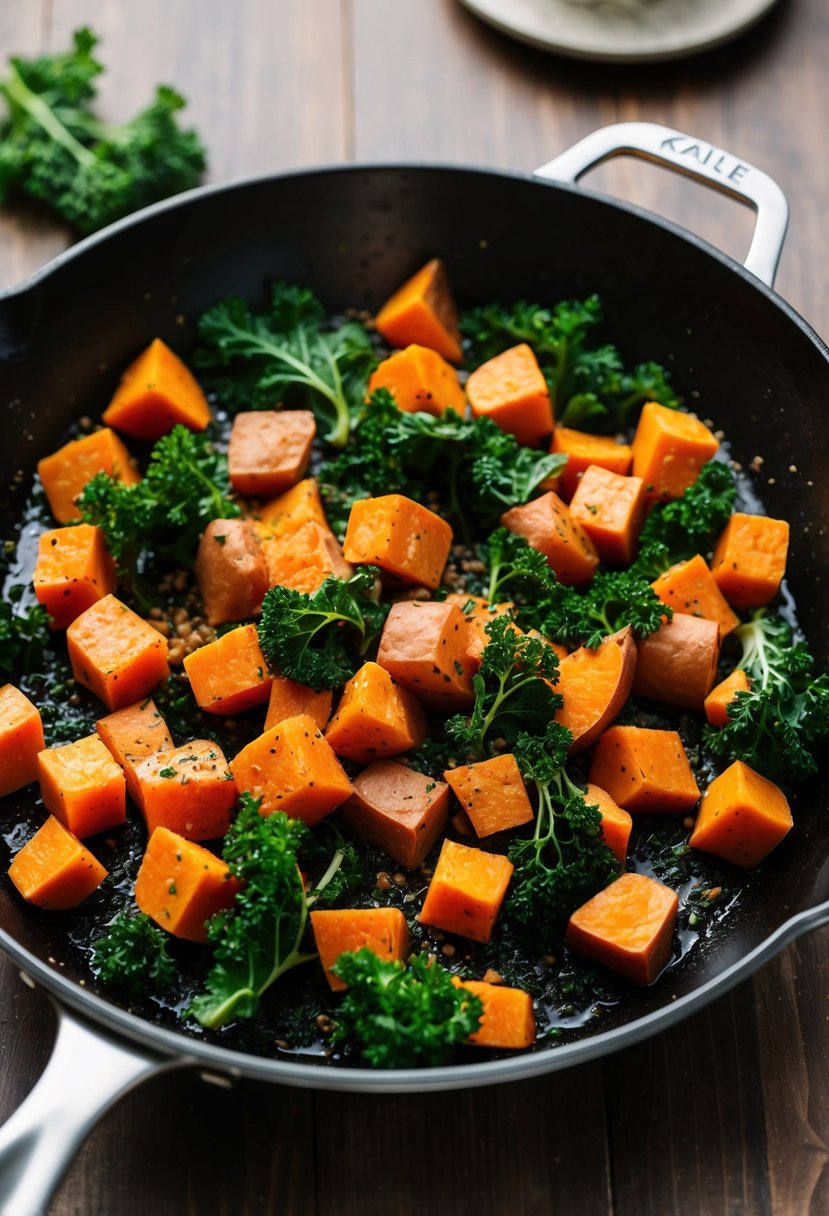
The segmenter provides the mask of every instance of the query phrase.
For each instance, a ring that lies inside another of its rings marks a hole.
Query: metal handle
[[[763,171],[715,146],[664,126],[645,122],[630,122],[607,126],[594,132],[537,170],[533,176],[537,178],[574,184],[591,168],[610,158],[621,155],[632,155],[675,170],[753,207],[756,213],[755,229],[744,267],[771,288],[773,284],[788,224],[789,206],[781,187]]]
[[[127,1044],[85,1024],[62,1006],[57,1006],[58,1030],[50,1060],[40,1079],[19,1108],[0,1129],[0,1216],[45,1216],[53,1193],[84,1139],[103,1113],[124,1093],[153,1074],[189,1062],[183,1058],[156,1056],[135,1045]]]

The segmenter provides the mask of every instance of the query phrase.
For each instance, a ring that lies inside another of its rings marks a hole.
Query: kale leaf
[[[93,942],[91,950],[91,963],[93,971],[104,984],[122,991],[135,998],[141,997],[149,989],[158,994],[171,987],[177,976],[176,966],[167,949],[169,937],[142,912],[121,911],[110,922],[107,933]]]
[[[0,603],[0,677],[7,680],[17,674],[33,672],[37,668],[50,636],[49,624],[50,616],[39,603],[23,609],[5,600]]]
[[[653,580],[673,563],[689,559],[697,554],[707,556],[732,514],[736,497],[736,482],[730,466],[722,461],[710,461],[702,467],[697,478],[681,497],[665,503],[657,503],[648,515],[640,535],[640,552],[633,566]]]

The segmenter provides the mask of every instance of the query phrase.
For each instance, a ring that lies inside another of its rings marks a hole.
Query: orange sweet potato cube
[[[791,829],[793,821],[787,798],[776,785],[738,759],[712,781],[703,795],[694,828],[689,841],[692,847],[715,855],[733,864],[750,869],[756,867],[780,842]]]
[[[273,678],[260,648],[256,626],[248,623],[226,633],[214,641],[193,651],[184,658],[184,667],[197,703],[204,711],[227,716],[241,712],[268,699]]]
[[[375,564],[386,574],[395,576],[404,582],[435,588],[439,585],[452,544],[452,529],[445,520],[420,504],[400,494],[390,494],[378,498],[357,500],[351,508],[344,545],[344,555],[349,562]]]
[[[707,426],[696,417],[681,410],[671,409],[654,402],[648,402],[643,407],[632,444],[632,472],[645,482],[645,493],[650,500],[666,501],[682,496],[687,488],[695,482],[703,465],[713,458],[719,447],[718,441]]]
[[[619,807],[606,791],[595,785],[588,783],[583,800],[589,805],[597,805],[601,818],[601,833],[603,841],[614,855],[622,868],[626,865],[627,852],[632,826],[632,816],[626,811]]]
[[[684,813],[692,809],[699,797],[699,791],[679,734],[671,730],[657,730],[631,726],[613,726],[602,734],[595,748],[589,775],[590,782],[606,791],[621,808],[633,813]]]
[[[71,832],[55,816],[50,816],[43,825],[17,853],[9,868],[9,878],[24,899],[45,910],[66,910],[76,907],[95,890],[107,876],[107,871]]]
[[[11,684],[0,686],[0,797],[16,791],[38,779],[38,755],[45,747],[41,715],[36,706],[17,688]]]
[[[547,383],[530,346],[522,343],[500,353],[475,369],[466,382],[466,391],[473,416],[490,418],[503,430],[513,435],[520,444],[534,446],[552,433],[554,422],[552,401]]]
[[[704,710],[707,721],[712,726],[720,728],[725,727],[730,719],[728,709],[729,705],[734,701],[738,692],[750,692],[750,682],[745,671],[738,668],[713,688],[704,701]]]
[[[483,652],[489,641],[487,626],[491,621],[503,615],[509,615],[515,606],[510,602],[490,604],[485,597],[460,593],[451,593],[445,597],[445,602],[453,604],[460,608],[464,616],[467,630],[465,651],[464,668],[473,674],[479,669]],[[515,631],[521,632],[516,624]]]
[[[533,812],[520,771],[513,755],[506,753],[485,761],[457,767],[444,772],[444,776],[471,822],[478,837],[483,837],[528,823],[533,819]]]
[[[347,985],[332,970],[341,954],[368,948],[385,961],[405,961],[410,949],[410,938],[407,923],[402,912],[395,908],[365,908],[359,909],[327,910],[311,911],[310,918],[317,951],[328,983],[333,992],[346,991]]]
[[[448,407],[463,415],[466,402],[465,394],[459,383],[456,371],[434,350],[412,343],[404,350],[396,352],[380,364],[369,379],[368,394],[385,388],[391,393],[398,408],[404,412],[424,412],[440,417]]]
[[[596,465],[624,477],[630,472],[632,453],[630,446],[609,437],[580,432],[574,429],[557,426],[554,431],[550,452],[567,455],[567,462],[558,479],[558,486],[551,485],[565,502],[570,501],[585,470],[591,465]]]
[[[126,790],[124,773],[96,733],[69,744],[44,750],[39,753],[38,762],[41,798],[47,810],[68,828],[73,835],[82,838],[119,826],[126,819]]]
[[[729,606],[703,556],[697,555],[690,559],[673,565],[659,576],[651,585],[658,598],[676,612],[716,621],[720,629],[720,639],[724,638],[740,624],[739,619]]]
[[[423,923],[482,942],[488,942],[505,897],[514,867],[506,857],[445,839],[419,918]]]
[[[579,523],[572,518],[569,508],[551,491],[521,506],[513,507],[501,517],[501,523],[509,530],[525,537],[530,545],[544,554],[559,580],[566,585],[579,585],[590,581],[596,569],[599,559],[595,546]]]
[[[303,524],[314,521],[327,529],[328,525],[317,482],[312,478],[306,478],[274,499],[264,504],[259,511],[258,518],[267,530],[267,535],[273,538],[298,531]]]
[[[414,343],[433,349],[450,362],[459,363],[462,357],[461,338],[458,322],[458,314],[442,261],[437,258],[431,260],[400,287],[386,302],[375,317],[375,328],[390,345],[402,348]]]
[[[239,752],[230,764],[237,790],[261,799],[260,812],[264,814],[282,811],[313,826],[337,807],[351,794],[352,786],[333,750],[310,716],[302,714],[283,721],[254,740]]]
[[[140,477],[131,461],[129,453],[120,438],[109,428],[104,428],[76,440],[71,441],[54,453],[40,460],[38,464],[38,472],[52,512],[58,522],[64,524],[80,518],[80,512],[75,503],[76,498],[97,473],[102,472],[127,485],[138,483]]]
[[[205,530],[200,541],[195,563],[195,571],[208,623],[214,626],[245,619],[260,612],[263,598],[270,584],[266,556],[253,522],[243,519],[212,520]]]
[[[218,912],[231,906],[242,885],[231,874],[227,865],[207,849],[160,825],[153,831],[138,873],[135,886],[135,899],[140,910],[173,935],[186,940],[201,943],[207,940],[207,921]]]
[[[136,766],[137,802],[150,834],[158,827],[165,827],[189,840],[213,840],[224,836],[230,826],[230,815],[236,801],[236,790],[228,764],[220,747],[210,740],[194,740],[184,745],[149,755]]]
[[[66,638],[74,679],[98,696],[110,710],[123,708],[143,698],[169,676],[166,638],[113,595],[109,594],[86,610],[68,626]]]
[[[352,795],[341,807],[338,815],[355,837],[381,849],[407,870],[415,869],[423,862],[446,827],[450,800],[448,786],[393,760],[381,760],[370,765],[355,778]]]
[[[732,515],[717,543],[712,561],[712,574],[720,590],[730,604],[738,608],[760,607],[768,603],[777,592],[785,572],[790,528],[786,521],[737,512]]]
[[[323,731],[330,717],[333,698],[333,691],[325,689],[318,691],[282,676],[275,676],[272,681],[264,730],[268,731],[288,718],[304,715],[310,716],[319,730]]]
[[[181,424],[194,431],[203,431],[212,419],[209,405],[197,381],[183,362],[160,338],[156,338],[127,368],[109,405],[103,415],[104,422],[140,439],[155,440],[169,433],[175,425]]]
[[[124,770],[127,792],[136,804],[140,797],[136,773],[137,766],[148,756],[161,751],[173,750],[173,741],[163,718],[152,699],[148,698],[100,719],[96,722],[96,732],[115,760]]]
[[[344,558],[338,540],[327,526],[309,520],[295,532],[284,533],[272,538],[265,537],[262,541],[262,549],[266,559],[269,586],[281,585],[310,595],[320,588],[325,580],[330,577],[346,580],[353,574],[353,568]]]
[[[627,565],[633,561],[638,547],[639,534],[644,522],[646,503],[644,484],[639,477],[619,475],[598,465],[590,465],[584,472],[573,495],[570,505],[571,519],[580,525],[592,541],[601,560],[610,564]]]
[[[633,694],[660,703],[702,713],[705,699],[715,683],[720,651],[720,627],[716,621],[675,611],[671,620],[664,620],[657,630],[640,640],[633,684]]]
[[[463,980],[453,976],[453,983],[479,997],[483,1007],[479,1028],[468,1037],[467,1043],[492,1049],[521,1050],[530,1047],[536,1040],[536,1025],[532,1000],[528,993],[520,989],[490,983],[483,981]]]
[[[413,694],[396,684],[387,671],[376,663],[370,662],[364,664],[345,685],[338,707],[325,732],[325,736],[337,755],[364,764],[383,757],[390,757],[412,749],[422,742],[426,733],[425,715],[422,707]]]
[[[51,627],[63,630],[79,615],[94,603],[116,590],[117,582],[115,565],[107,549],[104,535],[100,528],[81,523],[74,526],[58,528],[43,533],[39,538],[38,555],[33,577],[34,594],[51,616]]]
[[[463,615],[457,605],[437,602],[410,601],[393,604],[382,633],[376,661],[389,672],[396,682],[413,693],[431,709],[448,713],[469,707],[473,700],[471,679],[466,666],[466,627]]]
[[[570,918],[566,934],[567,944],[574,950],[587,956],[640,985],[651,985],[670,960],[677,918],[678,898],[675,892],[657,880],[638,873],[625,873],[575,911]]]
[[[246,497],[269,498],[281,494],[298,483],[307,470],[316,429],[315,417],[310,410],[259,410],[239,413],[234,418],[228,446],[228,472],[230,482],[235,492]]]

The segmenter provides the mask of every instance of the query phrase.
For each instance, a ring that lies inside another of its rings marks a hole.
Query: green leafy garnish
[[[704,737],[707,746],[720,762],[742,761],[777,783],[791,786],[817,772],[819,755],[829,732],[829,674],[814,675],[814,659],[803,641],[795,641],[791,628],[781,617],[766,615],[765,610],[757,610],[749,621],[738,628],[734,635],[742,646],[742,655],[737,665],[747,672],[751,685],[750,691],[739,691],[728,707],[728,723],[723,729],[705,728]]]
[[[370,372],[378,362],[366,330],[356,322],[347,322],[331,327],[326,321],[323,306],[311,290],[282,282],[273,283],[267,311],[255,314],[241,298],[229,298],[217,304],[203,314],[198,325],[201,344],[195,355],[195,365],[214,374],[214,388],[228,390],[237,409],[249,398],[254,407],[274,409],[280,402],[312,409],[327,428],[326,438],[334,447],[344,447],[349,437],[352,411],[363,401]]]
[[[352,1042],[358,1046],[366,1063],[375,1068],[435,1067],[448,1063],[457,1044],[462,1042],[478,1028],[483,1011],[480,998],[453,983],[450,972],[423,954],[413,956],[407,966],[397,960],[385,961],[367,947],[357,951],[342,954],[332,969],[349,986],[337,1015],[337,1025],[332,1037],[335,1042]]]
[[[179,129],[176,115],[185,105],[184,98],[170,87],[158,86],[153,103],[130,121],[121,125],[107,125],[96,118],[90,107],[96,95],[95,79],[104,70],[92,54],[99,39],[86,27],[75,32],[71,50],[34,59],[10,58],[8,75],[0,87],[10,113],[0,127],[0,203],[19,191],[46,203],[82,234],[87,234],[139,208],[197,185],[206,163],[205,152],[196,131]]]
[[[107,933],[92,943],[91,954],[92,969],[103,983],[138,998],[147,993],[148,988],[157,993],[167,990],[177,977],[177,968],[167,949],[169,937],[142,912],[121,911],[111,921]]]
[[[15,675],[32,672],[37,669],[50,636],[49,615],[40,604],[31,605],[24,609],[5,600],[0,603],[0,677],[8,679]]]
[[[310,831],[302,821],[278,812],[265,816],[259,814],[260,799],[242,793],[238,815],[225,837],[222,855],[234,877],[244,883],[232,907],[216,914],[208,923],[208,940],[212,948],[214,961],[206,982],[206,991],[194,999],[187,1012],[206,1028],[216,1029],[233,1020],[255,1016],[263,993],[287,971],[316,957],[301,950],[309,911],[315,897],[306,895],[296,856]],[[317,892],[323,890],[336,873],[343,854],[336,850],[326,872],[316,885]]]
[[[374,567],[361,567],[348,581],[329,577],[315,593],[307,594],[279,585],[271,588],[264,597],[259,628],[259,642],[271,670],[319,690],[339,687],[350,678],[365,659],[366,652],[382,629],[388,609],[371,598],[375,585]]]
[[[657,503],[648,515],[640,535],[640,552],[633,566],[653,580],[673,563],[689,559],[698,554],[707,555],[732,514],[736,498],[736,482],[730,466],[720,461],[710,461],[703,466],[696,480],[681,497],[666,503]]]

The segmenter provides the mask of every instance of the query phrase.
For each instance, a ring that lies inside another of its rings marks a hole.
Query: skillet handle
[[[575,184],[583,174],[603,161],[619,155],[632,155],[675,170],[753,207],[756,213],[755,229],[745,264],[746,269],[769,287],[773,284],[788,224],[789,206],[781,187],[763,171],[706,142],[661,125],[647,122],[627,122],[600,128],[534,172],[536,178]]]
[[[4,1216],[45,1216],[52,1196],[80,1146],[101,1115],[124,1093],[155,1073],[187,1063],[186,1059],[155,1055],[137,1045],[129,1044],[85,1023],[61,1006],[56,1004],[58,1023],[57,1034],[49,1062],[34,1088],[0,1130],[0,1213]]]

